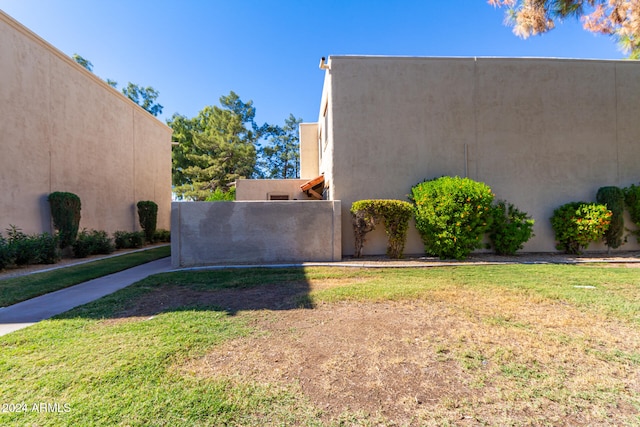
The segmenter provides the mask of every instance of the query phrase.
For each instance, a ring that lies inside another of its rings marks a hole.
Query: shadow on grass
[[[164,312],[190,309],[222,311],[234,316],[241,311],[254,310],[288,310],[302,308],[314,308],[309,294],[310,286],[303,268],[250,268],[208,271],[164,273],[147,278],[115,293],[57,316],[56,319],[85,318],[97,319],[138,317],[151,316]]]

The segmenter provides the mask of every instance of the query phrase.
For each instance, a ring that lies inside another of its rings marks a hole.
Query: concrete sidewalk
[[[0,336],[26,327],[38,322],[100,298],[130,285],[151,275],[171,271],[171,258],[167,257],[119,272],[34,298],[8,307],[0,308]]]

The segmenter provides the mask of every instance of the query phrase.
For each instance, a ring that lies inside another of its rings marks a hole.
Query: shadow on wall
[[[41,229],[45,232],[52,234],[54,233],[53,226],[52,222],[50,205],[48,199],[49,194],[44,194],[38,199],[39,209],[41,213]]]
[[[206,271],[165,273],[147,278],[113,294],[60,315],[56,319],[86,318],[97,319],[119,319],[137,317],[148,317],[171,311],[186,310],[206,310],[223,311],[232,316],[243,310],[288,310],[302,308],[314,308],[309,294],[310,286],[303,268],[250,268],[241,270],[229,269]]]

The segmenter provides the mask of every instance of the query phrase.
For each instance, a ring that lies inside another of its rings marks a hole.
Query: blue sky
[[[219,97],[233,90],[245,101],[254,100],[258,123],[282,124],[290,112],[310,123],[317,120],[324,73],[318,67],[320,57],[339,54],[425,56],[496,56],[619,59],[624,57],[612,39],[587,33],[576,20],[567,21],[548,34],[523,40],[516,37],[504,23],[504,11],[490,6],[483,0],[397,0],[393,1],[329,0],[320,1],[300,0],[200,0],[0,0],[0,8],[67,55],[77,53],[93,62],[95,75],[117,81],[120,88],[130,81],[159,90],[159,101],[164,107],[162,121],[176,113],[193,118],[205,105],[217,105]]]

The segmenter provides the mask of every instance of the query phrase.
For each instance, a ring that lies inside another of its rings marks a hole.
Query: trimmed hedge
[[[63,249],[73,244],[77,236],[81,217],[81,202],[79,197],[73,193],[63,192],[53,192],[48,197],[54,228],[58,231],[59,245]]]
[[[604,235],[604,241],[609,248],[618,248],[623,244],[624,224],[624,220],[623,216],[625,204],[625,198],[623,190],[615,186],[608,186],[599,188],[596,197],[597,203],[605,205],[611,212],[610,224]]]
[[[155,202],[151,201],[140,201],[137,203],[137,207],[140,225],[144,232],[145,238],[148,243],[153,241],[157,223],[157,218],[158,206]]]
[[[494,196],[490,189],[486,184],[466,178],[446,176],[417,184],[412,189],[411,200],[415,203],[416,227],[420,234],[425,246],[425,251],[429,254],[438,256],[442,259],[450,258],[464,259],[474,250],[481,247],[483,235],[489,230],[491,218],[489,213]]]
[[[637,238],[638,243],[640,243],[640,187],[633,184],[629,187],[623,189],[625,200],[625,204],[629,212],[631,219],[634,223],[638,229],[632,232]]]
[[[365,239],[365,235],[369,232],[375,229],[376,225],[383,221],[388,241],[387,250],[386,252],[388,257],[396,259],[402,258],[406,241],[408,226],[409,221],[413,215],[413,208],[410,203],[398,200],[376,200],[361,200],[353,203],[350,211],[352,215],[352,221],[354,229],[355,239],[355,257],[361,257],[362,249]]]

